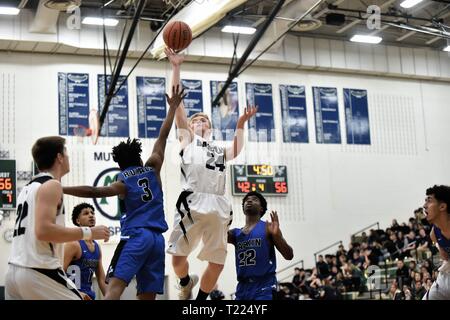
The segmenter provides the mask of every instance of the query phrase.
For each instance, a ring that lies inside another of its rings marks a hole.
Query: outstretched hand
[[[250,106],[245,109],[243,114],[239,117],[238,124],[245,125],[243,124],[247,121],[257,113],[258,107],[254,106]]]
[[[278,216],[276,211],[272,211],[270,214],[271,218],[271,222],[267,221],[267,229],[269,234],[276,237],[281,235],[281,232],[279,226],[279,221]]]
[[[184,93],[184,87],[180,92],[180,85],[178,85],[172,87],[172,95],[170,98],[167,93],[165,95],[168,103],[170,107],[176,109],[180,104],[182,100],[186,97],[187,93]]]
[[[169,60],[173,66],[179,66],[184,62],[185,56],[184,54],[181,55],[176,53],[173,49],[166,47],[165,46],[164,52]]]

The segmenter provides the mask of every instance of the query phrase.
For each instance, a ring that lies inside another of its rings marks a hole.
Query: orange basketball
[[[163,33],[163,37],[164,41],[167,46],[175,51],[179,51],[185,49],[191,43],[192,39],[192,32],[188,24],[182,21],[172,21],[167,24],[164,29]]]

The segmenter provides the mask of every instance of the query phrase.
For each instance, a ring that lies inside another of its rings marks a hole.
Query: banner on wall
[[[284,142],[303,143],[309,143],[306,104],[305,86],[285,85],[280,85],[280,94],[282,114],[283,140]]]
[[[192,115],[198,112],[203,112],[203,97],[202,80],[190,80],[182,79],[181,82],[184,89],[185,87],[185,93],[187,94],[183,101],[185,108],[188,119]]]
[[[368,109],[367,90],[349,89],[344,89],[344,99],[346,123],[347,139],[347,144],[371,145],[369,120]]]
[[[219,105],[212,106],[211,119],[215,140],[223,140],[230,141],[234,139],[234,135],[239,115],[238,86],[237,82],[232,82],[221,99],[219,101]],[[224,81],[210,81],[211,95],[211,102],[213,102],[215,98],[222,88],[225,83]]]
[[[155,77],[136,77],[137,99],[138,138],[157,138],[161,127],[166,115],[165,78]]]
[[[59,109],[59,134],[73,136],[74,134],[74,129],[80,126],[89,127],[89,122],[88,118],[89,114],[89,74],[75,73],[64,73],[58,72],[58,87]]]
[[[249,141],[268,142],[275,141],[274,119],[272,85],[268,84],[246,83],[246,97],[248,106],[255,105],[258,107],[258,111],[254,117],[250,118],[249,123]]]
[[[85,181],[88,185],[97,186],[107,186],[115,182],[117,175],[120,171],[119,167],[117,165],[113,160],[111,150],[111,146],[102,146],[98,145],[94,147],[87,147],[85,153]],[[118,243],[120,240],[120,222],[121,214],[118,197],[106,197],[104,198],[100,198],[90,199],[90,203],[94,206],[96,215],[96,225],[104,225],[108,227],[111,233],[110,239],[108,243]]]
[[[101,132],[101,136],[110,137],[129,137],[129,118],[128,107],[129,109],[128,100],[128,80],[122,86],[118,93],[112,98]],[[99,115],[102,112],[105,99],[105,75],[98,75],[98,91]],[[116,86],[116,90],[121,83],[125,80],[126,76],[120,76]],[[109,89],[109,85],[111,80],[111,76],[107,76],[106,82],[107,90]]]
[[[316,132],[316,139],[317,143],[332,144],[340,144],[341,142],[340,126],[337,91],[337,88],[317,87],[313,87],[314,112],[315,116]]]

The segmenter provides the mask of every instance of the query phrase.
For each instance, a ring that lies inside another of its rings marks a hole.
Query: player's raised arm
[[[186,111],[184,107],[183,100],[181,100],[180,105],[177,109],[175,115],[175,121],[176,125],[180,132],[178,136],[179,140],[182,141],[188,139],[189,141],[192,139],[193,135],[189,127]],[[172,72],[171,87],[175,87],[178,85],[182,87],[180,79],[180,73],[181,65],[184,60],[184,55],[180,55],[176,54],[173,50],[169,48],[165,48],[165,53],[169,60],[172,66]]]
[[[235,135],[232,145],[226,149],[226,153],[225,155],[227,161],[231,160],[237,157],[240,153],[243,148],[244,142],[244,128],[245,122],[247,122],[251,117],[255,115],[257,111],[257,107],[251,106],[244,110],[244,114],[239,117],[236,128]]]
[[[125,196],[127,192],[126,187],[122,181],[118,181],[110,185],[102,187],[84,186],[77,186],[63,187],[64,194],[66,194],[79,197],[90,198],[108,197],[115,196]]]
[[[153,148],[152,154],[145,164],[146,166],[150,166],[154,168],[159,172],[162,166],[164,160],[164,156],[166,144],[166,141],[171,129],[176,111],[185,96],[184,89],[181,90],[180,86],[178,85],[172,88],[172,96],[170,97],[166,94],[167,101],[169,105],[169,110],[165,120],[162,125],[157,139]]]
[[[272,211],[270,215],[271,217],[271,222],[267,222],[267,232],[270,236],[275,246],[278,250],[283,256],[287,260],[293,260],[293,251],[292,247],[288,244],[282,235],[281,230],[279,225],[279,221],[278,216],[276,211]]]

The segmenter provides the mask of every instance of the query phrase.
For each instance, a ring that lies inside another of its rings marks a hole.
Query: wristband
[[[92,240],[92,232],[90,227],[81,227],[82,232],[83,236],[82,240]]]

